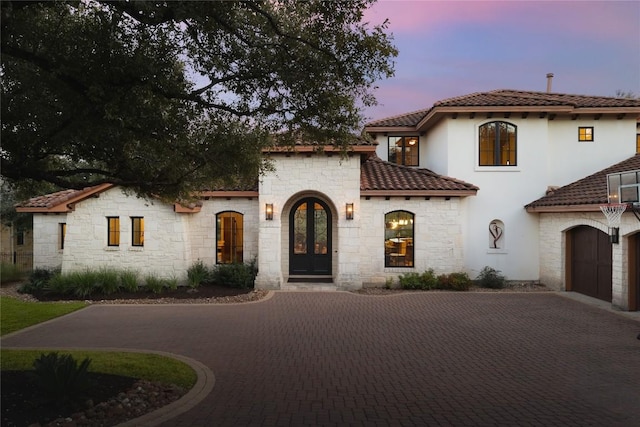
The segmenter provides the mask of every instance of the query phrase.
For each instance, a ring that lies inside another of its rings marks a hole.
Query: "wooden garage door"
[[[609,302],[612,300],[612,248],[607,234],[597,229],[587,226],[579,226],[570,231],[571,237],[571,290]]]

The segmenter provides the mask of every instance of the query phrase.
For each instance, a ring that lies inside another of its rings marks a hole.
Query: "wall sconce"
[[[346,219],[349,220],[353,220],[354,216],[354,204],[352,203],[347,203],[346,206]]]
[[[265,219],[268,220],[273,220],[273,204],[269,203],[267,203],[265,207]]]

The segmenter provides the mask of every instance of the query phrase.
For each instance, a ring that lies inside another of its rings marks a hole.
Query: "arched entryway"
[[[612,302],[612,247],[607,234],[595,228],[587,226],[579,226],[569,231],[569,247],[570,283],[567,289],[609,302]]]
[[[307,197],[298,201],[293,205],[289,215],[289,276],[325,276],[329,277],[332,273],[332,215],[328,205],[323,201],[314,197]]]

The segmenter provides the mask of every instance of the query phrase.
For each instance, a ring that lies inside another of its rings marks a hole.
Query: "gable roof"
[[[408,167],[384,161],[375,156],[372,156],[361,165],[361,174],[360,183],[361,196],[436,196],[455,197],[473,195],[477,193],[478,187],[460,180],[445,176],[439,175],[427,169]]]
[[[629,114],[637,120],[640,116],[640,99],[623,98],[526,91],[500,89],[487,92],[479,92],[446,99],[436,102],[432,107],[370,122],[364,127],[367,132],[375,132],[392,130],[401,131],[420,131],[426,129],[441,118],[443,114],[449,114],[472,113],[521,113],[525,115],[532,112],[551,115],[562,114],[571,115],[590,114],[594,115],[609,114],[615,114],[618,118],[622,118]]]
[[[616,173],[636,170],[640,170],[640,154],[637,154],[632,157],[593,174],[577,181],[549,192],[547,195],[525,206],[528,212],[553,212],[576,211],[600,211],[599,205],[608,203],[607,175],[611,173]]]
[[[422,169],[403,166],[383,161],[376,156],[372,156],[361,165],[360,191],[362,196],[429,196],[458,197],[475,195],[478,190],[477,186],[449,177],[439,175],[427,169]],[[20,212],[59,213],[70,212],[74,210],[74,205],[90,197],[95,197],[100,193],[115,186],[111,184],[103,184],[93,187],[89,187],[79,190],[70,189],[35,197],[16,205],[16,210]],[[225,188],[206,190],[200,193],[201,198],[218,197],[258,197],[258,184],[256,180],[255,183],[245,186],[240,185],[233,188]],[[174,204],[174,211],[180,213],[195,213],[200,211],[202,204],[198,202],[187,205]]]

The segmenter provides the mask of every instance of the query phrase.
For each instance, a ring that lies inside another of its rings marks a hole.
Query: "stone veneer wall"
[[[572,228],[581,225],[591,226],[608,234],[608,226],[604,215],[599,212],[569,212],[565,213],[539,213],[540,231],[539,246],[540,262],[540,282],[555,290],[566,290],[565,280],[566,270],[566,232]],[[624,213],[622,219],[620,229],[620,244],[612,244],[612,305],[622,309],[628,309],[629,276],[628,264],[629,236],[640,231],[640,222],[630,213]]]
[[[257,258],[258,238],[258,197],[253,198],[216,198],[204,201],[200,213],[189,215],[189,225],[190,257],[191,263],[201,260],[206,265],[210,266],[216,263],[216,215],[222,212],[230,211],[239,213],[243,215],[243,262],[248,263]]]
[[[62,266],[63,252],[60,248],[60,228],[59,224],[67,222],[67,214],[33,214],[33,268],[56,268]]]
[[[101,193],[98,197],[87,199],[76,205],[75,211],[67,216],[67,232],[62,263],[63,273],[90,268],[110,267],[137,271],[143,277],[149,273],[161,278],[175,278],[182,282],[186,281],[186,271],[191,262],[189,249],[188,222],[191,214],[178,214],[173,211],[173,206],[165,204],[157,200],[149,200],[132,196],[127,196],[117,187]],[[107,216],[120,216],[120,246],[110,247],[107,243]],[[135,247],[131,245],[131,218],[136,216],[144,217],[144,247]]]
[[[338,154],[328,154],[274,154],[272,158],[275,170],[261,177],[259,192],[259,272],[256,282],[257,288],[278,289],[288,280],[288,259],[289,253],[288,230],[288,216],[294,203],[304,197],[317,197],[326,202],[331,209],[333,225],[333,254],[332,263],[334,283],[340,288],[351,289],[361,287],[359,263],[360,259],[360,156],[343,157]],[[345,220],[345,203],[354,203],[355,215],[354,220]],[[274,205],[274,220],[265,220],[265,206],[268,202]]]
[[[422,272],[432,267],[437,274],[465,271],[463,247],[464,199],[458,198],[445,199],[440,197],[433,197],[426,201],[423,197],[414,197],[406,201],[404,197],[392,197],[388,200],[373,197],[369,200],[361,199],[360,272],[365,287],[379,287],[384,285],[387,279],[396,279],[399,275],[409,272]],[[385,214],[398,210],[408,211],[414,214],[414,268],[385,268],[384,244]]]

